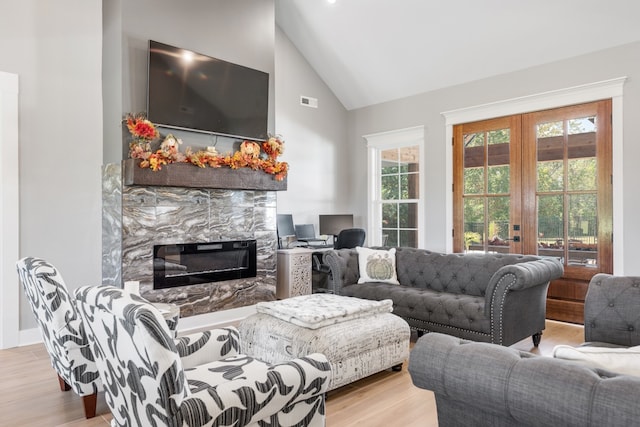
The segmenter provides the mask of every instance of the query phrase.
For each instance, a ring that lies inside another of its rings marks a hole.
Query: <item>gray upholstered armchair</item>
[[[17,270],[26,296],[37,322],[52,365],[57,374],[61,391],[72,390],[83,398],[85,416],[88,418],[95,417],[97,393],[102,387],[82,321],[77,312],[72,298],[61,275],[54,266],[42,259],[27,256],[16,263]]]
[[[166,323],[159,312],[148,302],[119,288],[103,286],[99,287],[84,287],[76,290],[78,309],[85,323],[100,375],[105,385],[106,400],[113,415],[112,426],[187,425],[192,426],[303,426],[323,427],[325,423],[324,399],[331,377],[331,367],[323,355],[313,354],[281,364],[271,365],[241,354],[238,330],[231,327],[173,339]]]
[[[537,356],[530,353],[484,343],[476,343],[433,332],[420,338],[411,352],[409,369],[414,385],[435,392],[439,426],[443,427],[474,426],[523,426],[540,427],[627,426],[638,425],[640,413],[637,397],[640,393],[640,351],[624,347],[640,345],[640,277],[618,277],[600,273],[592,278],[585,301],[585,345],[566,353],[572,357],[564,359]],[[618,363],[615,359],[622,355],[624,363]],[[567,346],[557,346],[553,351],[558,358],[558,348]],[[625,350],[634,350],[629,354],[625,354]]]
[[[629,347],[640,345],[640,277],[628,276],[615,276],[601,273],[594,276],[590,282],[585,300],[584,327],[585,341],[592,343],[605,343]]]

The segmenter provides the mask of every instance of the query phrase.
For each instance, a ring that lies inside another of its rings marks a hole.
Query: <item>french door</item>
[[[550,286],[547,309],[548,317],[579,323],[583,320],[583,302],[589,280],[596,272],[613,272],[612,230],[611,101],[607,100],[590,103],[454,126],[454,250],[531,254],[557,257],[564,262],[565,275]]]

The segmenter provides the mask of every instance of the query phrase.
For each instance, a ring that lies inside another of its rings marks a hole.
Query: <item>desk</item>
[[[276,299],[283,299],[295,296],[312,294],[312,258],[313,250],[304,248],[294,248],[292,249],[282,249],[277,251],[277,272]]]

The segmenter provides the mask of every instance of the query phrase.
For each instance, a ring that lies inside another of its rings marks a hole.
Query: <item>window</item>
[[[423,127],[409,129],[366,136],[369,154],[369,206],[368,239],[369,245],[420,247],[420,233],[423,216],[420,211],[421,205],[420,167],[423,143]]]

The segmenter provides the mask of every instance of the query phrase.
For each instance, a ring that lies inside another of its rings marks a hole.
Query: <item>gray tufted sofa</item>
[[[358,284],[359,274],[358,257],[355,249],[344,249],[328,251],[323,255],[323,262],[330,267],[330,289],[337,294],[375,300],[393,299],[394,313],[407,321],[412,329],[422,332],[440,332],[476,341],[484,341],[508,346],[529,336],[533,337],[534,345],[538,345],[542,331],[545,327],[546,295],[549,282],[562,276],[563,266],[557,259],[532,256],[496,254],[443,254],[420,249],[396,247],[396,270],[400,285],[374,282]]]
[[[439,426],[443,427],[474,426],[482,427],[517,426],[545,427],[624,426],[636,426],[640,424],[640,405],[636,402],[640,391],[640,377],[615,373],[588,367],[571,361],[538,356],[528,353],[485,343],[475,343],[440,334],[428,334],[419,339],[410,355],[409,369],[414,385],[435,392]],[[584,335],[587,346],[610,347],[626,347],[640,345],[640,278],[597,274],[591,280],[585,300]]]
[[[425,335],[418,340],[410,354],[409,369],[414,385],[435,392],[439,427],[516,427],[572,427],[637,426],[640,421],[640,405],[636,402],[640,391],[640,377],[617,374],[580,365],[570,361],[538,356],[529,353],[485,343],[472,342],[446,335],[434,333]]]

